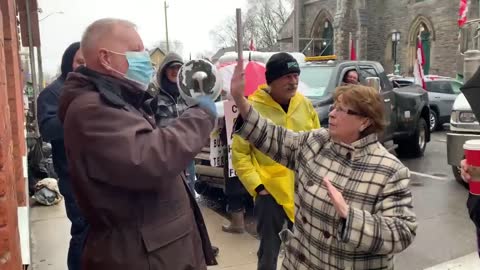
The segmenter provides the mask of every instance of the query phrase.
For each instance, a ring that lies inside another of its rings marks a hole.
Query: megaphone
[[[213,101],[217,99],[221,92],[222,86],[222,80],[216,75],[218,75],[216,67],[209,61],[202,59],[195,60],[190,60],[181,67],[178,73],[178,78],[177,82],[179,90],[181,96],[189,106],[197,105],[196,98],[206,95]]]

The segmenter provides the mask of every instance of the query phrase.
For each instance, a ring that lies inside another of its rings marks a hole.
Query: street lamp
[[[64,14],[64,12],[62,11],[58,11],[56,12],[52,12],[47,15],[39,20],[39,21],[43,21],[44,20],[52,15],[57,14]]]
[[[400,70],[399,69],[400,65],[398,64],[397,63],[397,52],[398,44],[400,40],[401,36],[400,32],[396,30],[395,30],[393,31],[392,32],[392,43],[393,47],[392,49],[394,64],[394,73],[395,75],[399,75],[400,74]]]

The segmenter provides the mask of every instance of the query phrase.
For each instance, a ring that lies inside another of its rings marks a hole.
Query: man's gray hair
[[[100,19],[94,22],[88,26],[83,35],[81,40],[81,44],[82,52],[84,53],[89,50],[95,47],[95,43],[102,38],[112,33],[113,33],[115,26],[123,26],[127,28],[136,28],[135,24],[127,20],[111,18],[103,18],[105,19]]]

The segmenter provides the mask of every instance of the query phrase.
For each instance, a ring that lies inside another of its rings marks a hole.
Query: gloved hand
[[[218,114],[217,115],[217,110],[214,101],[207,96],[205,95],[203,95],[196,98],[197,104],[199,107],[207,111],[207,113],[211,116],[216,118]]]

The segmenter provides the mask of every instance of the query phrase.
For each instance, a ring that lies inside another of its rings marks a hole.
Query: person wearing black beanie
[[[88,229],[88,225],[81,213],[74,197],[69,176],[68,165],[64,145],[64,135],[63,126],[57,114],[62,88],[69,73],[85,63],[80,47],[80,42],[74,42],[65,51],[62,58],[61,69],[61,73],[59,77],[45,88],[39,95],[37,104],[38,118],[37,120],[41,135],[44,141],[51,143],[53,160],[55,171],[59,178],[58,184],[61,193],[65,200],[65,205],[67,216],[71,222],[71,238],[67,258],[67,265],[69,270],[80,270],[82,265],[80,265],[83,248]]]
[[[300,70],[299,65],[295,58],[288,53],[282,52],[273,55],[268,61],[266,65],[266,81],[269,86],[274,80],[275,80],[285,75],[290,74],[295,74],[300,75]]]
[[[294,218],[294,173],[261,153],[249,142],[234,134],[232,146],[232,160],[233,166],[239,179],[247,190],[255,199],[254,211],[257,223],[257,232],[260,237],[260,245],[257,253],[258,259],[257,270],[268,270],[277,269],[277,264],[281,241],[279,234],[286,223],[291,230]],[[320,128],[318,116],[312,104],[307,98],[297,91],[299,81],[300,69],[298,62],[289,53],[276,53],[267,61],[265,74],[267,85],[261,85],[248,99],[253,108],[263,116],[276,124],[297,132]]]
[[[60,77],[64,80],[65,80],[68,74],[68,73],[73,72],[75,67],[76,68],[79,64],[80,65],[84,64],[83,56],[81,56],[81,51],[80,54],[79,54],[76,59],[75,57],[80,48],[80,42],[74,42],[66,49],[62,57],[61,68],[61,73]],[[75,61],[77,61],[78,62],[74,65]]]

